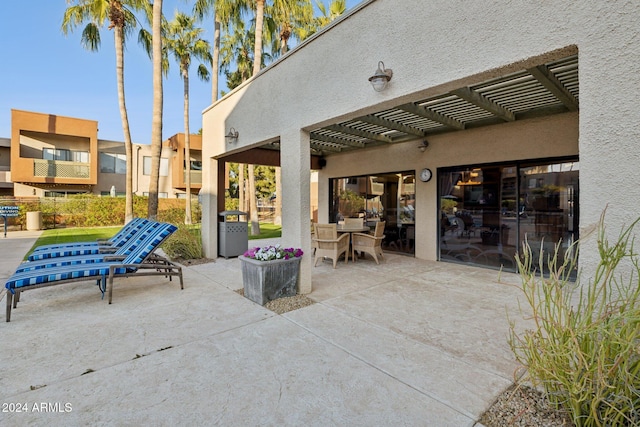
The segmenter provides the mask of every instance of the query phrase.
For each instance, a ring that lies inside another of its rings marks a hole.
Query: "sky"
[[[0,4],[0,52],[4,60],[0,68],[0,138],[11,138],[11,110],[16,109],[98,121],[98,139],[124,141],[117,95],[113,33],[105,28],[100,29],[101,45],[98,52],[92,52],[83,48],[80,42],[83,25],[65,37],[61,30],[62,17],[67,6],[67,0],[28,0],[12,1],[2,0]],[[138,44],[136,35],[127,43],[124,60],[125,80],[125,96],[133,144],[150,144],[151,138],[153,87],[152,85],[152,61]],[[176,133],[184,132],[183,111],[183,85],[178,73],[178,66],[171,57],[169,75],[164,82],[163,141]],[[201,128],[201,112],[211,104],[211,83],[200,81],[196,74],[196,65],[192,64],[190,76],[190,132],[197,133]],[[176,10],[190,13],[193,4],[192,0],[163,0],[163,12],[170,20]],[[203,37],[212,43],[212,24],[206,21],[201,25],[205,30]],[[347,8],[355,6],[361,0],[347,0]],[[226,89],[224,76],[220,76],[219,88]]]

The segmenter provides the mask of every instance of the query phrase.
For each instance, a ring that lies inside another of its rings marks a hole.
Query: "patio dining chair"
[[[384,235],[385,223],[382,221],[377,223],[373,234],[355,233],[352,234],[352,259],[356,262],[356,252],[362,252],[370,254],[374,259],[377,265],[379,264],[378,257],[383,258],[383,253],[381,245],[385,237]]]
[[[317,246],[315,253],[315,261],[314,266],[317,266],[319,260],[325,258],[329,258],[333,260],[333,267],[335,270],[338,259],[344,253],[346,263],[348,262],[349,242],[349,233],[342,234],[338,236],[336,224],[315,224],[315,236],[314,240]]]
[[[8,291],[6,295],[6,322],[10,321],[12,308],[16,308],[22,291],[72,282],[96,280],[103,297],[108,287],[109,303],[112,303],[113,283],[115,278],[135,276],[166,276],[171,281],[172,276],[178,276],[180,280],[180,288],[183,289],[183,279],[181,266],[161,257],[151,257],[158,246],[178,228],[171,224],[160,223],[159,227],[145,239],[127,256],[123,259],[118,261],[106,261],[87,264],[69,265],[20,272],[16,273],[8,279],[5,285]]]

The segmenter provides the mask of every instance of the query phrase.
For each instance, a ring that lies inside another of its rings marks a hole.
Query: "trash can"
[[[219,255],[226,258],[239,256],[248,250],[248,225],[247,221],[240,221],[241,215],[248,219],[248,212],[237,211],[225,211],[218,213],[223,219],[219,224],[219,232],[218,236],[219,248]],[[230,217],[238,217],[235,221],[230,220]]]
[[[43,230],[43,217],[41,211],[26,212],[26,227],[28,231],[37,230]]]

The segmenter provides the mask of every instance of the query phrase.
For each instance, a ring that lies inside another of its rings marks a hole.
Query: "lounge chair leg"
[[[6,295],[7,300],[6,305],[6,322],[10,322],[11,311],[13,300],[13,296],[14,296],[8,289]]]
[[[20,291],[16,291],[15,295],[13,297],[13,308],[15,309],[17,307],[17,303],[18,303],[20,299],[20,295],[21,293]]]
[[[110,304],[112,303],[112,299],[113,281],[113,277],[111,274],[109,278],[109,283],[108,287],[109,287],[108,299],[108,303]]]

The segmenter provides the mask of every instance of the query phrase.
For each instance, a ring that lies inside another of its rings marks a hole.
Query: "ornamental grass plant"
[[[203,250],[201,237],[198,228],[191,227],[183,225],[178,225],[178,228],[161,246],[164,252],[172,259],[198,259],[203,258]]]
[[[532,312],[533,327],[523,332],[516,332],[515,322],[511,321],[510,344],[517,359],[525,371],[524,379],[530,380],[534,386],[542,388],[551,402],[559,408],[567,411],[576,426],[640,426],[640,268],[634,246],[634,228],[640,219],[622,230],[615,242],[610,243],[605,233],[603,212],[597,231],[597,241],[600,257],[594,276],[586,283],[570,280],[570,272],[576,267],[578,242],[571,248],[573,255],[566,258],[559,256],[560,244],[551,255],[542,253],[536,260],[528,243],[524,243],[523,252],[516,259],[522,280],[522,290],[526,300],[526,312]]]

